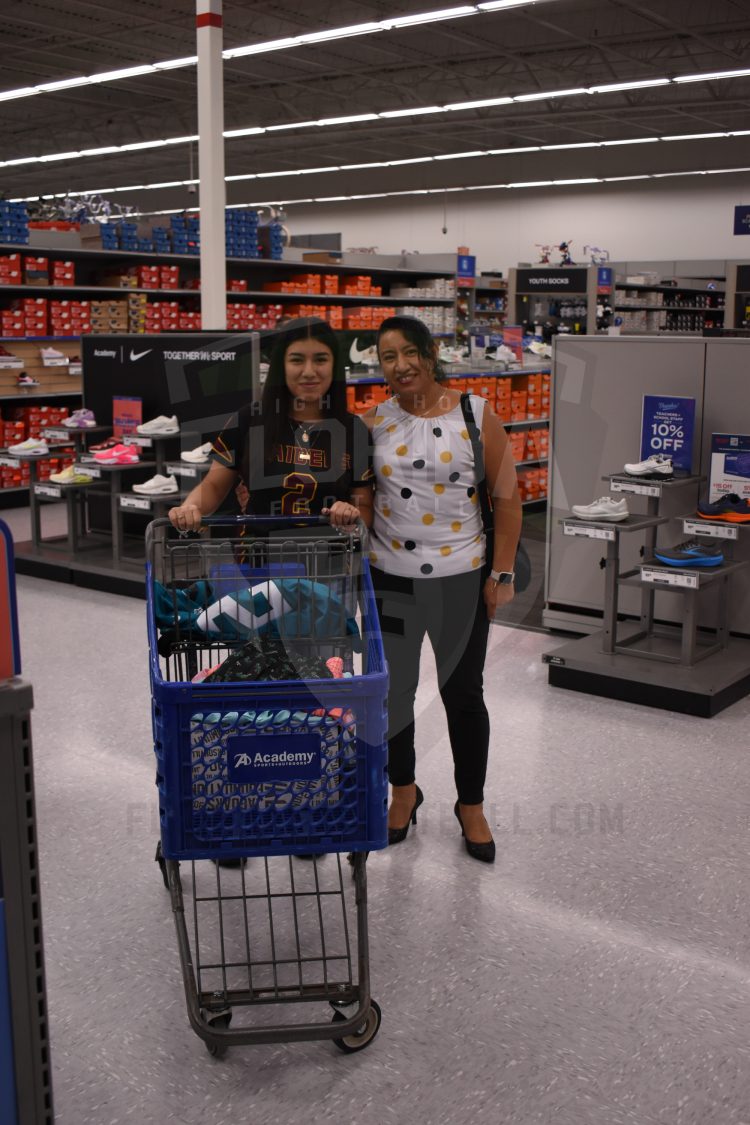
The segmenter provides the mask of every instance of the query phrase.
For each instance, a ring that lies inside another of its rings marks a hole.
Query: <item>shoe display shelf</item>
[[[344,264],[337,260],[280,260],[227,258],[227,297],[231,303],[276,306],[338,306],[343,310],[344,328],[349,315],[359,309],[400,308],[419,306],[453,313],[456,297],[436,294],[391,296],[390,290],[409,290],[420,280],[455,280],[455,256],[441,255],[445,263],[416,262],[411,269],[395,264],[399,259],[373,256],[371,263]],[[44,256],[51,263],[58,261],[73,262],[74,284],[57,285],[7,284],[0,285],[0,311],[19,298],[46,298],[59,301],[99,300],[105,302],[126,301],[130,295],[145,295],[157,301],[177,301],[182,311],[198,311],[200,296],[199,288],[200,262],[196,255],[84,248],[48,245],[30,247],[28,252]],[[127,271],[134,267],[162,267],[179,267],[179,281],[163,288],[130,284],[137,278],[127,277]],[[324,277],[337,278],[341,289],[366,275],[381,292],[373,296],[363,287],[361,292],[330,292],[321,281]],[[321,280],[296,286],[292,292],[282,290],[282,285],[302,276]],[[101,328],[102,332],[128,331],[128,326],[112,323]],[[17,245],[1,244],[0,254],[20,252]],[[369,324],[355,323],[352,328],[367,330]],[[78,337],[68,337],[69,342],[77,343]]]
[[[658,527],[675,518],[659,515],[660,501],[667,490],[693,488],[696,494],[703,477],[687,475],[669,480],[636,480],[620,473],[604,476],[612,492],[646,498],[646,514],[631,514],[627,520],[614,523],[565,518],[560,521],[564,535],[599,540],[608,544],[601,565],[604,571],[604,605],[602,629],[543,655],[543,662],[548,665],[550,685],[710,717],[750,691],[750,643],[729,636],[729,583],[733,575],[749,563],[735,560],[729,547],[722,565],[708,569],[668,566],[654,557]],[[660,625],[653,616],[656,590],[683,595],[679,625]],[[686,516],[680,517],[685,533],[725,539],[730,545],[737,538],[737,525],[721,525]],[[643,533],[642,562],[626,571],[620,570],[620,536]],[[637,623],[620,621],[618,611],[619,591],[623,586],[641,589],[640,616]],[[715,590],[710,628],[699,628],[699,601],[706,590]]]

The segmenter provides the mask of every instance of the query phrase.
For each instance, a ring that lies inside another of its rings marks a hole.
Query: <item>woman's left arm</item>
[[[521,532],[522,510],[514,460],[504,427],[489,406],[485,406],[482,424],[482,437],[487,485],[493,504],[494,534],[494,546],[491,570],[513,572],[517,547]],[[488,578],[485,587],[484,594],[488,615],[492,619],[495,609],[510,602],[514,595],[514,586],[499,584]]]

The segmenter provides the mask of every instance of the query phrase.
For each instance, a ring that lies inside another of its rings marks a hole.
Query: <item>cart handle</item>
[[[264,526],[268,528],[287,528],[291,530],[296,526],[310,526],[331,527],[328,517],[320,515],[279,516],[235,515],[211,515],[202,517],[202,526]],[[153,562],[152,554],[156,530],[173,526],[168,517],[160,517],[148,523],[145,536],[146,560]],[[342,534],[356,535],[364,545],[368,539],[368,529],[362,520],[358,518],[352,532],[345,532],[341,529],[336,529]],[[180,532],[180,537],[184,537],[187,532]]]

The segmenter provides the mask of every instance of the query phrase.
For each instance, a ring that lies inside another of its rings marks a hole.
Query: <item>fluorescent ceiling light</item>
[[[156,70],[167,70],[176,69],[193,65],[197,65],[198,58],[197,55],[193,55],[180,58],[157,62],[153,64]]]
[[[293,175],[299,175],[301,171],[292,169],[279,171],[265,172],[258,173],[258,174],[252,178],[272,178]]]
[[[310,121],[297,122],[268,126],[267,129],[268,132],[313,127],[319,124],[317,120],[308,120]]]
[[[153,64],[146,64],[144,65],[125,68],[94,74],[89,76],[89,80],[92,84],[113,81],[155,73],[156,69]]]
[[[287,37],[276,40],[272,40],[230,49],[223,51],[222,55],[224,59],[229,60],[234,58],[243,57],[286,49],[299,45],[296,37]]]
[[[487,150],[487,155],[506,155],[536,151],[540,151],[542,146],[523,146],[525,147],[506,148],[491,150]]]
[[[355,123],[364,121],[377,120],[379,116],[375,113],[366,113],[354,115],[319,119],[316,125],[323,126],[342,124]]]
[[[79,153],[77,150],[65,153],[51,154],[46,156],[40,157],[40,162],[48,162],[66,160],[78,157]]]
[[[339,166],[321,166],[317,167],[300,169],[298,174],[304,175],[333,172],[339,170]]]
[[[431,162],[435,159],[440,159],[437,157],[425,156],[427,157],[410,158],[385,162],[386,166],[392,167],[397,166],[414,164],[427,162]]]
[[[590,178],[583,178],[561,179],[552,181],[555,186],[574,185],[597,183],[601,182],[601,178],[592,177]]]
[[[518,95],[513,98],[513,102],[526,102],[551,99],[562,97],[581,95],[590,93],[587,88],[580,87],[575,88]]]
[[[446,160],[470,158],[486,155],[485,150],[476,150],[472,151],[468,151],[455,153],[442,154],[434,157],[435,160]]]
[[[541,149],[545,151],[588,148],[595,147],[600,147],[600,142],[578,142],[576,143],[545,145],[541,146]]]
[[[667,85],[671,82],[669,78],[658,78],[654,79],[615,83],[593,86],[588,89],[590,93],[595,94],[633,90]]]
[[[445,111],[456,111],[511,104],[513,101],[513,97],[501,97],[497,98],[483,99],[449,104],[442,107]]]
[[[389,18],[381,21],[381,26],[386,30],[396,29],[414,26],[477,14],[476,6],[472,5],[464,5],[456,7],[394,18]]]
[[[750,69],[739,69],[733,70],[701,73],[676,77],[673,81],[678,84],[707,81],[727,79],[750,76]]]
[[[621,182],[635,180],[642,180],[651,178],[649,175],[644,174],[640,175],[634,175],[615,177],[605,177],[602,181],[607,183],[616,182]]]
[[[317,32],[307,33],[294,37],[301,44],[315,43],[333,39],[346,38],[354,36],[365,35],[384,30],[381,24],[373,21],[338,28],[326,29]]]
[[[481,11],[494,11],[517,7],[535,3],[537,0],[486,0],[486,2],[478,3],[477,8]]]
[[[551,186],[554,182],[551,180],[544,180],[540,181],[516,182],[507,184],[507,188],[529,188],[545,186]]]
[[[432,105],[433,106],[415,107],[406,109],[386,111],[377,115],[382,118],[397,118],[418,115],[444,112],[443,107]]]
[[[41,84],[35,88],[38,92],[44,93],[55,92],[62,90],[89,84],[90,80],[89,77],[81,76]]]
[[[387,167],[389,162],[383,161],[377,162],[357,163],[340,166],[342,170],[355,170],[376,168]]]
[[[658,141],[659,137],[647,137],[643,138],[638,138],[604,141],[600,143],[604,147],[630,145],[649,143],[654,143]]]
[[[5,101],[28,97],[38,94],[42,92],[39,88],[31,87],[24,87],[0,92],[0,101]]]
[[[228,130],[223,133],[224,138],[231,139],[245,136],[265,134],[266,129],[262,127],[249,127],[244,129]]]
[[[661,137],[661,140],[666,141],[695,140],[696,139],[711,139],[719,137],[726,137],[729,135],[724,132],[711,132],[707,133],[702,133],[678,135],[666,135]]]

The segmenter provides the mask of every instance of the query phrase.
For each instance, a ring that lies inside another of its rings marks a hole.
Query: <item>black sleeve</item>
[[[351,444],[352,488],[356,488],[374,484],[373,455],[371,432],[361,418],[352,415]]]

